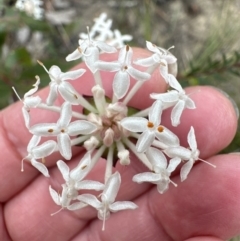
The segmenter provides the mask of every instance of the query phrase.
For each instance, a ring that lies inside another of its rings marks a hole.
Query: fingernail
[[[239,109],[236,103],[232,97],[227,93],[221,89],[217,87],[214,87],[215,89],[222,93],[225,97],[229,99],[232,104],[232,105],[234,108],[237,118],[239,118]]]

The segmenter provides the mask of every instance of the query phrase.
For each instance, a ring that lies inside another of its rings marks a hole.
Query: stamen
[[[152,128],[154,127],[154,124],[152,122],[148,122],[147,127]]]
[[[64,208],[63,207],[57,211],[56,212],[51,214],[51,216],[53,216],[63,210]]]
[[[19,95],[18,94],[15,88],[13,86],[12,88],[13,90],[19,100],[23,102]]]
[[[129,51],[130,48],[129,45],[126,45],[126,51]]]
[[[216,168],[216,166],[211,163],[199,158],[197,159],[213,167],[214,168]]]
[[[43,156],[42,161],[42,163],[45,164],[46,162],[45,158]]]
[[[164,131],[164,127],[163,126],[159,126],[157,130],[159,131],[157,132],[161,132],[160,133]]]
[[[48,132],[51,133],[54,131],[53,129],[49,129]]]
[[[85,165],[82,167],[81,168],[83,171],[87,166],[88,165]]]

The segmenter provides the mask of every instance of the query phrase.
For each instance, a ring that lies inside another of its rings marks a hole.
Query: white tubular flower
[[[30,132],[35,135],[42,136],[57,136],[58,147],[61,154],[64,158],[68,160],[72,158],[71,143],[70,136],[76,136],[82,134],[87,135],[92,133],[98,128],[94,124],[88,121],[84,120],[78,120],[71,123],[70,123],[72,116],[72,111],[70,103],[66,102],[62,104],[61,110],[60,117],[57,123],[49,123],[37,124],[33,126],[30,128]]]
[[[154,102],[149,112],[148,119],[141,117],[127,117],[121,120],[120,124],[121,122],[122,127],[132,132],[142,132],[137,142],[136,147],[138,152],[145,152],[152,144],[155,138],[155,137],[160,141],[166,145],[169,146],[178,146],[179,144],[179,140],[177,136],[169,130],[160,124],[161,113],[162,113],[161,105],[158,105],[158,103]]]
[[[113,82],[113,91],[117,98],[119,99],[123,98],[126,94],[129,88],[130,84],[130,76],[136,80],[139,81],[143,81],[147,80],[151,77],[150,74],[142,72],[132,67],[131,58],[132,60],[132,55],[133,53],[132,48],[127,45],[126,44],[119,52],[118,61],[110,62],[98,61],[97,65],[97,69],[106,71],[117,72],[114,77]]]
[[[171,121],[173,126],[176,126],[180,124],[180,120],[183,110],[187,108],[188,109],[195,109],[196,107],[194,101],[187,95],[183,89],[180,91],[174,90],[170,91],[167,93],[163,93],[159,94],[155,93],[150,94],[150,96],[152,99],[156,99],[158,104],[162,106],[163,109],[165,109],[169,107],[174,106],[174,107],[171,112]]]
[[[61,195],[56,192],[56,191],[49,186],[49,191],[51,196],[53,200],[57,205],[61,206],[61,209],[56,212],[50,215],[52,216],[56,214],[61,211],[61,210],[66,209],[73,211],[79,209],[80,209],[86,206],[86,204],[79,202],[75,202],[71,204],[72,198],[68,196],[68,189],[66,185],[62,185],[63,188],[62,193]]]
[[[151,56],[147,58],[135,60],[134,63],[141,66],[148,67],[158,64],[160,64],[164,61],[168,62],[166,63],[168,64],[172,64],[176,62],[177,61],[176,57],[172,55],[169,51],[169,50],[170,49],[166,50],[155,45],[148,41],[146,41],[146,45],[149,51],[153,52],[154,54]]]
[[[81,189],[95,190],[98,191],[103,190],[105,185],[101,183],[96,181],[86,180],[82,181],[87,174],[88,174],[92,167],[91,164],[91,157],[89,152],[87,152],[76,167],[70,171],[68,165],[64,162],[60,160],[56,163],[63,177],[66,182],[68,196],[74,199],[77,197],[78,193],[77,191]]]
[[[38,96],[31,96],[37,92],[39,84],[40,84],[40,80],[39,76],[35,76],[37,80],[35,84],[34,84],[32,89],[30,89],[26,94],[25,92],[24,99],[22,100],[19,98],[23,103],[22,111],[26,127],[29,128],[30,122],[30,117],[29,113],[31,108],[36,108],[41,102],[41,98]],[[17,94],[14,88],[13,89],[15,92]]]
[[[48,170],[44,164],[37,161],[35,160],[40,159],[42,159],[49,155],[53,153],[56,148],[57,145],[55,141],[51,140],[47,141],[42,144],[38,146],[37,146],[39,143],[42,137],[34,135],[31,139],[27,147],[28,155],[24,158],[22,160],[22,166],[21,171],[24,171],[23,166],[23,161],[25,160],[29,160],[33,166],[41,172],[44,176],[49,177],[49,175]]]
[[[147,182],[149,182],[157,185],[158,192],[162,194],[163,193],[167,190],[170,182],[175,186],[177,186],[175,183],[170,180],[170,176],[173,171],[174,171],[181,161],[181,159],[179,158],[172,158],[168,166],[167,165],[167,160],[163,153],[159,150],[155,148],[151,147],[147,150],[146,154],[153,167],[153,172],[147,172],[135,175],[132,180],[138,183]]]
[[[51,80],[50,84],[50,91],[46,101],[47,105],[53,105],[53,104],[57,98],[58,94],[58,91],[59,92],[63,99],[69,102],[73,105],[78,105],[79,103],[79,94],[70,83],[69,83],[65,80],[74,80],[82,76],[86,71],[85,69],[80,69],[72,71],[66,72],[67,73],[62,72],[60,68],[57,66],[53,65],[48,71],[44,65],[39,60],[38,62],[45,70],[48,73]]]
[[[183,146],[175,147],[170,147],[165,150],[164,149],[164,153],[171,158],[179,158],[184,161],[188,161],[182,166],[180,173],[181,181],[184,181],[187,177],[195,162],[195,161],[200,160],[214,167],[216,166],[199,158],[200,152],[197,148],[197,144],[195,135],[194,128],[191,126],[187,139],[188,139],[188,142],[190,149],[182,147]]]
[[[79,195],[77,199],[82,202],[87,204],[93,207],[98,210],[98,218],[103,221],[103,225],[102,230],[106,229],[105,228],[105,220],[107,220],[110,216],[110,212],[116,212],[121,210],[130,209],[136,209],[137,205],[132,202],[128,201],[120,201],[114,202],[120,187],[121,179],[119,172],[115,172],[114,174],[110,176],[106,183],[105,187],[102,194],[101,195],[101,201],[98,200],[94,195],[88,194]]]
[[[79,46],[74,52],[70,54],[66,57],[66,61],[71,61],[84,57],[85,62],[87,66],[91,71],[93,73],[95,73],[97,70],[96,63],[99,59],[99,49],[107,53],[113,53],[117,51],[115,47],[109,45],[104,42],[100,41],[95,41],[91,40],[89,35],[88,34],[88,39],[84,40],[80,39],[79,42]]]

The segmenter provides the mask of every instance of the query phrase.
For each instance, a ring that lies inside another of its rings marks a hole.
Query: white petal
[[[66,133],[62,133],[58,135],[57,138],[59,150],[61,154],[66,160],[70,160],[72,156],[71,143],[71,141],[69,135]]]
[[[132,209],[136,209],[138,207],[135,203],[128,201],[119,201],[114,203],[110,205],[109,204],[109,208],[111,212],[116,212],[121,210]]]
[[[181,162],[181,158],[179,157],[175,157],[171,159],[167,169],[167,171],[171,173],[172,172],[176,169],[176,168]]]
[[[59,92],[63,98],[65,100],[69,102],[73,105],[78,105],[79,103],[78,97],[79,95],[77,91],[76,91],[72,85],[67,82],[62,82],[59,86],[58,88]]]
[[[171,147],[164,150],[164,152],[167,156],[171,158],[178,157],[182,159],[183,160],[189,160],[191,156],[191,152],[192,153],[189,149],[179,146],[180,147]]]
[[[174,107],[171,112],[171,117],[172,125],[175,126],[179,125],[180,123],[180,119],[183,111],[185,107],[185,101],[181,100],[179,100],[177,104]]]
[[[197,144],[195,134],[194,128],[191,126],[190,130],[187,137],[188,143],[192,151],[196,150],[197,148]]]
[[[144,172],[146,173],[141,173],[134,176],[133,177],[132,181],[133,179],[133,181],[138,183],[147,182],[154,183],[154,184],[159,182],[161,179],[160,175],[152,172]]]
[[[76,202],[72,204],[68,206],[67,205],[67,209],[72,211],[75,210],[82,209],[80,208],[86,207],[86,204],[85,204],[81,202]]]
[[[60,79],[63,81],[68,80],[74,80],[82,76],[86,71],[85,69],[76,69],[78,70],[69,71],[65,73],[63,73],[60,75]]]
[[[172,91],[168,91],[167,93],[160,93],[162,94],[154,93],[150,94],[150,97],[153,99],[162,100],[160,101],[174,103],[177,101],[178,101],[179,97],[179,95],[177,91],[173,90],[170,90]]]
[[[177,80],[174,75],[170,74],[168,74],[168,84],[173,88],[180,92],[184,90],[182,88],[181,86]]]
[[[160,131],[155,131],[155,134],[158,139],[166,145],[169,146],[178,146],[179,144],[179,140],[177,136],[178,135],[176,135],[165,127],[163,127],[163,131],[159,132]]]
[[[28,144],[27,149],[28,152],[31,152],[33,148],[37,146],[41,139],[41,137],[39,136],[33,135],[31,139]]]
[[[37,124],[31,127],[29,130],[32,134],[42,136],[55,136],[59,134],[59,130],[56,124],[54,123],[43,123],[41,124]]]
[[[62,72],[61,73],[61,69],[57,66],[53,65],[49,70],[50,78],[54,81],[56,79],[57,79]],[[55,79],[53,79],[50,77],[54,77]]]
[[[81,180],[87,175],[91,168],[91,156],[89,152],[87,152],[80,161],[78,165],[73,169],[71,170],[70,174],[70,178],[76,181],[80,181]]]
[[[122,47],[119,52],[118,58],[118,62],[122,64],[124,64],[124,62],[127,66],[130,62],[131,64],[132,52],[132,48],[127,45],[126,45]]]
[[[118,50],[114,47],[109,45],[102,41],[96,41],[96,45],[103,51],[107,53],[114,53]]]
[[[151,76],[151,75],[145,72],[142,72],[130,66],[129,65],[127,71],[131,77],[138,81],[143,81],[148,80]]]
[[[124,128],[132,132],[142,132],[146,130],[147,128],[148,120],[142,117],[127,117],[123,119],[122,119],[120,123]]]
[[[119,99],[123,98],[126,94],[129,88],[130,84],[130,78],[127,72],[125,71],[120,71],[115,74],[113,82],[113,89],[114,93],[118,99]]]
[[[39,105],[41,101],[41,98],[38,96],[33,96],[29,97],[26,97],[24,100],[24,104],[29,108],[33,108],[37,107],[38,103]]]
[[[160,52],[156,45],[150,42],[151,41],[146,41],[146,46],[148,49],[149,50],[153,52],[159,53],[160,55]]]
[[[146,152],[146,155],[150,162],[151,162],[152,166],[156,166],[161,168],[166,169],[167,165],[167,160],[164,154],[159,149],[151,147],[149,147]]]
[[[72,61],[78,59],[82,57],[82,55],[78,49],[75,50],[75,51],[70,54],[66,57],[66,61]]]
[[[89,47],[86,49],[85,56],[86,54],[85,59],[85,63],[89,69],[90,69],[92,73],[95,73],[97,70],[97,62],[99,59],[99,51],[97,47]]]
[[[82,194],[84,195],[79,195],[77,198],[78,200],[87,204],[95,208],[96,209],[100,209],[102,205],[101,203],[94,195],[90,194]]]
[[[97,64],[97,68],[100,70],[114,72],[120,70],[120,66],[121,67],[119,63],[117,62],[110,62],[98,61]]]
[[[152,144],[155,138],[155,135],[153,131],[149,131],[147,130],[143,132],[140,136],[137,142],[136,146],[137,152],[143,152],[147,150],[147,148],[149,148]]]
[[[116,197],[120,187],[121,181],[121,177],[119,173],[120,172],[116,172],[110,176],[107,181],[105,185],[105,188],[101,196],[102,201],[104,202],[113,203]]]
[[[68,165],[63,161],[61,160],[60,159],[57,163],[58,168],[60,171],[63,177],[66,182],[69,180],[69,173],[70,173]]]
[[[50,87],[49,94],[46,100],[46,104],[50,106],[53,105],[53,104],[57,98],[58,94],[57,92],[58,88],[58,85],[53,82],[51,84],[50,82]]]
[[[68,131],[69,135],[73,136],[82,134],[83,135],[87,135],[92,133],[97,130],[97,126],[92,123],[88,121],[84,120],[78,120],[69,124],[68,129]]]
[[[159,182],[157,186],[158,191],[161,195],[162,194],[168,189],[169,183],[170,182],[164,181],[160,182]]]
[[[24,94],[24,99],[32,95],[36,92],[37,92],[39,84],[40,84],[40,78],[36,76],[37,80],[35,84],[32,86],[35,87],[29,90],[29,91]]]
[[[193,167],[194,161],[190,160],[184,164],[181,169],[180,173],[181,181],[184,181],[187,177],[192,167]]]
[[[36,159],[43,158],[47,156],[48,156],[53,153],[57,145],[55,141],[51,140],[49,140],[38,146],[33,148],[32,151],[33,157]]]
[[[146,67],[153,66],[155,63],[156,65],[156,63],[151,55],[150,57],[142,59],[136,59],[138,60],[134,61],[134,64]]]
[[[99,182],[95,181],[88,180],[84,180],[84,181],[77,182],[75,185],[75,188],[78,190],[83,189],[90,190],[94,190],[99,191],[104,189],[105,185]]]
[[[31,163],[32,165],[41,172],[44,176],[49,177],[50,177],[48,171],[48,170],[45,165],[41,163],[36,161],[33,159],[32,158]]]
[[[160,124],[161,120],[162,109],[162,105],[159,104],[159,102],[155,101],[152,105],[149,111],[148,117],[149,115],[149,121],[153,123],[155,125],[153,126],[158,126]]]
[[[194,102],[191,98],[188,97],[186,100],[186,104],[185,102],[186,108],[191,109],[195,109],[196,107],[195,103]]]
[[[62,128],[67,127],[71,120],[72,116],[72,111],[71,104],[68,102],[64,102],[61,107],[61,111],[59,121],[58,119],[57,125],[60,127],[58,128],[64,127]]]
[[[30,115],[28,110],[23,106],[22,108],[22,112],[24,119],[25,125],[28,129],[30,125]]]
[[[168,78],[169,74],[168,73],[168,66],[166,61],[164,60],[162,60],[162,63],[159,68],[161,76],[163,77],[167,84],[169,83]]]
[[[52,190],[51,186],[49,186],[49,191],[51,196],[53,200],[57,205],[61,205],[60,202],[59,194],[53,189]]]

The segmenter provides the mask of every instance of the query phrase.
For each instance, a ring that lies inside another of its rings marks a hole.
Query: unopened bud
[[[103,140],[104,145],[109,146],[107,147],[111,146],[114,140],[114,131],[110,128],[108,128],[105,133]]]
[[[125,149],[123,150],[122,150],[118,152],[118,157],[121,165],[129,165],[130,163],[129,151]]]
[[[88,138],[88,140],[84,142],[84,146],[87,151],[89,151],[93,150],[99,145],[99,141],[98,140],[95,136],[91,136],[89,140]]]

